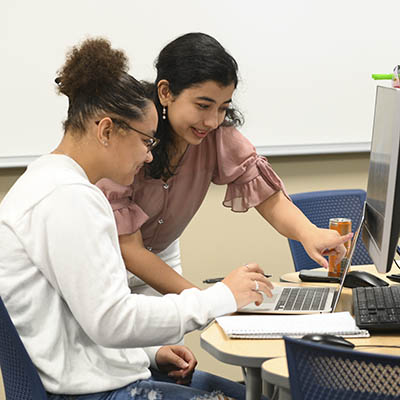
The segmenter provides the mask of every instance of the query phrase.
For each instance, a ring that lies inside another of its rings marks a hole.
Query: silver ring
[[[255,288],[255,291],[258,292],[259,290],[259,284],[257,280],[255,280],[255,286],[256,284]]]

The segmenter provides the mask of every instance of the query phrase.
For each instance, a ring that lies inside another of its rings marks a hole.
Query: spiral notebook
[[[313,333],[338,335],[346,337],[369,337],[369,331],[358,328],[353,317],[347,312],[335,312],[337,313],[319,314],[293,315],[237,315],[218,317],[216,320],[228,337],[233,338],[258,339],[265,339],[282,338],[283,336],[298,337]]]

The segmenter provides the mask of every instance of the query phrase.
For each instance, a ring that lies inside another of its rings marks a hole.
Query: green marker
[[[393,78],[393,74],[372,74],[372,78],[375,80],[392,80]]]

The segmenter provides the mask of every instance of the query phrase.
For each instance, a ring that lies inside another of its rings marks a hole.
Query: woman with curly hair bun
[[[188,348],[178,345],[165,345],[179,342],[186,332],[202,327],[215,317],[232,312],[245,305],[262,299],[261,291],[269,295],[271,286],[258,266],[254,264],[237,268],[222,282],[202,291],[195,288],[164,297],[155,297],[132,294],[127,281],[126,271],[119,245],[117,230],[112,210],[105,196],[94,183],[103,178],[108,178],[120,185],[129,185],[143,166],[151,162],[158,140],[155,136],[158,120],[156,109],[144,85],[128,74],[128,60],[123,52],[112,48],[109,42],[103,39],[89,39],[71,50],[56,80],[59,92],[69,99],[68,115],[64,123],[64,135],[59,145],[54,151],[35,160],[9,191],[0,205],[0,243],[5,245],[0,250],[0,293],[23,342],[40,376],[50,400],[75,399],[93,400],[162,399],[168,400],[233,397],[244,400],[244,386],[209,374],[195,372],[196,359]]]

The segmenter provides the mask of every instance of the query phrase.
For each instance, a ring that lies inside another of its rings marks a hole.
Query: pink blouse
[[[97,184],[103,191],[110,202],[114,212],[119,234],[130,234],[140,229],[146,247],[156,253],[162,251],[180,236],[203,202],[211,182],[218,185],[227,184],[227,189],[223,205],[237,212],[243,212],[259,204],[281,189],[286,194],[283,183],[273,170],[265,157],[257,155],[254,146],[234,127],[220,127],[213,133],[208,135],[200,145],[189,145],[179,164],[175,175],[166,181],[144,177],[143,169],[136,177],[133,185],[123,186],[107,179],[100,180]]]

